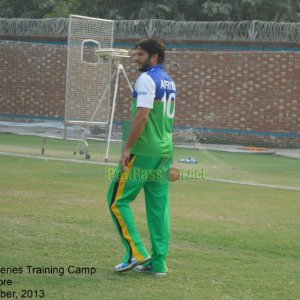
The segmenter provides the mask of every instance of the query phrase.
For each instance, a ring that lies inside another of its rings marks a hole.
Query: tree
[[[300,21],[300,0],[151,0],[153,1],[146,0],[77,0],[1,0],[0,7],[0,17],[13,18],[33,18],[56,17],[67,17],[70,13],[95,17],[111,19],[164,19],[182,21],[230,21],[253,20],[295,22]]]
[[[300,21],[300,1],[298,0],[280,0],[274,1],[270,0],[266,0],[262,3],[260,11],[257,12],[258,17],[263,20],[277,21],[294,22]],[[262,10],[265,10],[265,14],[262,14]]]
[[[64,0],[31,0],[27,1],[21,0],[2,0],[0,7],[0,17],[9,18],[43,18],[47,13],[52,11],[59,3]]]
[[[231,5],[227,3],[216,2],[208,1],[207,1],[202,5],[203,9],[203,13],[208,19],[209,20],[213,21],[224,20],[230,20],[230,15],[232,10],[232,6]]]

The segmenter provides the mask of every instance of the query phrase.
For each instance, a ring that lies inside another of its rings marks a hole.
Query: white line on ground
[[[209,178],[205,177],[206,180],[217,182],[221,182],[235,184],[246,185],[258,187],[264,187],[276,189],[294,190],[296,190],[300,191],[300,187],[285,186],[268,184],[262,184],[256,183],[246,182],[231,180],[219,179]]]
[[[60,158],[41,156],[37,156],[25,154],[21,154],[6,152],[1,152],[0,150],[0,155],[25,158],[37,159],[47,161],[47,160],[56,161],[68,162],[75,163],[92,164],[96,165],[109,166],[117,166],[117,163],[103,162],[99,161],[85,160],[70,159]],[[238,181],[221,179],[217,179],[213,178],[205,177],[205,181],[206,180],[214,182],[219,182],[244,185],[259,187],[263,187],[277,189],[291,190],[295,190],[300,191],[300,187],[284,186],[279,185],[263,184],[247,182]]]
[[[90,164],[108,166],[117,166],[117,163],[96,161],[90,160],[84,160],[70,159],[54,157],[40,156],[24,154],[13,153],[7,152],[0,152],[0,155],[16,157],[24,158],[28,158],[41,160],[48,161],[46,160],[57,161],[68,162],[75,163]]]

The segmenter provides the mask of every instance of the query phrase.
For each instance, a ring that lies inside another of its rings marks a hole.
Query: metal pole
[[[109,127],[109,131],[107,145],[106,153],[105,158],[105,162],[109,161],[108,160],[108,156],[110,144],[111,136],[113,121],[114,113],[115,109],[116,99],[118,87],[119,76],[120,70],[123,70],[123,65],[119,63],[117,65],[117,70],[115,86],[113,100],[111,114],[110,122]]]

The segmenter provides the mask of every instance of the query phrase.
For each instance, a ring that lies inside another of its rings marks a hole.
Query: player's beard
[[[151,65],[151,61],[150,56],[142,65],[140,68],[137,69],[141,72],[146,72],[147,70]]]

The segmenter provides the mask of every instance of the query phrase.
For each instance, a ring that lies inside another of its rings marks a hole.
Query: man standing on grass
[[[170,224],[169,189],[169,182],[166,177],[172,161],[173,151],[172,135],[175,106],[176,88],[173,80],[164,70],[163,64],[165,56],[165,47],[158,39],[147,39],[136,44],[136,51],[134,59],[142,73],[137,79],[133,93],[132,122],[128,137],[121,156],[119,165],[108,192],[108,202],[112,216],[126,250],[121,263],[114,267],[115,272],[124,272],[134,268],[139,272],[145,272],[157,275],[166,275],[167,270],[166,261],[169,246]],[[148,225],[152,248],[151,256],[141,239],[136,227],[133,214],[129,203],[133,202],[143,187],[144,190]],[[148,174],[147,179],[144,174]]]

